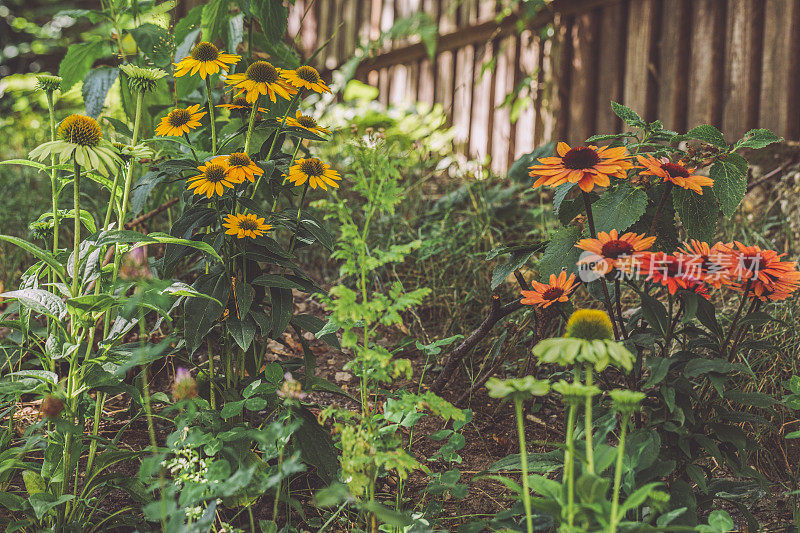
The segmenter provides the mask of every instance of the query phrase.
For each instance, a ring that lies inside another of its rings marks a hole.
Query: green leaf
[[[227,324],[228,331],[242,350],[246,351],[250,346],[255,336],[256,324],[253,318],[249,315],[241,320],[234,317],[228,319]]]
[[[592,204],[592,208],[597,232],[603,231],[607,232],[614,229],[621,233],[637,222],[645,212],[648,198],[647,194],[643,189],[634,187],[627,182],[622,182],[616,187],[607,191],[596,201]]]
[[[550,274],[559,274],[562,270],[566,270],[568,274],[577,272],[577,264],[581,251],[575,245],[580,237],[580,231],[578,227],[570,226],[558,230],[552,237],[539,261],[538,266],[539,274],[541,279],[547,279]]]
[[[772,396],[754,391],[750,392],[735,390],[730,390],[725,392],[725,398],[727,399],[744,405],[763,408],[769,408],[779,402]]]
[[[33,167],[40,171],[42,171],[48,167],[48,166],[42,163],[37,162],[24,159],[12,159],[10,160],[0,161],[0,165],[4,165],[17,164],[25,166]]]
[[[700,195],[690,190],[675,187],[672,191],[674,207],[689,236],[704,241],[713,241],[719,216],[719,208],[713,195],[707,194]]]
[[[62,79],[61,88],[62,92],[65,92],[78,82],[84,79],[96,60],[106,56],[106,46],[104,41],[88,41],[90,42],[80,43],[70,45],[66,53],[59,66],[59,75]]]
[[[258,21],[268,42],[276,43],[281,41],[286,31],[288,18],[288,11],[284,4],[283,0],[251,0],[251,10]]]
[[[66,312],[66,306],[62,300],[51,292],[40,289],[29,288],[0,294],[0,297],[16,299],[24,306],[29,308],[34,311],[51,317],[57,320]]]
[[[236,416],[242,415],[245,400],[239,400],[241,401],[229,402],[225,403],[225,404],[220,411],[220,418],[227,419]]]
[[[1,506],[11,511],[20,511],[23,509],[25,502],[24,498],[12,493],[6,492],[0,492],[0,506]]]
[[[669,317],[667,315],[667,311],[663,304],[657,299],[645,293],[640,293],[641,302],[642,306],[641,309],[646,321],[663,336],[667,334]]]
[[[519,250],[512,252],[510,257],[506,263],[496,266],[493,271],[491,282],[491,289],[493,290],[499,286],[511,273],[525,264],[533,253],[539,250],[537,249],[529,249],[525,250]]]
[[[37,520],[41,520],[50,510],[64,503],[73,499],[74,495],[70,494],[59,497],[48,493],[37,493],[30,496],[28,500],[35,513]]]
[[[17,237],[5,235],[0,235],[0,240],[6,241],[19,247],[31,254],[48,265],[63,279],[65,275],[64,267],[50,253],[23,239]]]
[[[612,100],[611,106],[614,113],[628,125],[632,127],[644,127],[646,123],[637,113],[630,108],[626,106],[613,101]]]
[[[714,194],[718,201],[723,213],[727,217],[731,217],[743,199],[747,188],[747,176],[748,162],[738,154],[731,154],[724,159],[716,162],[710,167],[710,177],[714,180],[713,189]]]
[[[292,317],[290,323],[310,332],[330,346],[340,349],[340,344],[335,333],[324,333],[323,329],[326,325],[325,321],[311,314],[299,314]]]
[[[690,361],[687,364],[684,370],[684,376],[690,379],[713,372],[723,374],[730,372],[733,366],[728,362],[721,359],[712,359],[698,358]]]
[[[203,40],[212,42],[222,37],[227,21],[227,14],[229,2],[226,0],[211,0],[204,5],[201,16],[201,23]]]
[[[192,354],[200,345],[203,339],[218,318],[223,314],[224,306],[217,302],[227,302],[230,289],[230,279],[225,275],[206,274],[201,276],[192,287],[199,292],[209,295],[212,299],[192,298],[187,300],[184,305],[184,314],[187,318],[185,322],[185,338],[188,352]]]
[[[244,33],[244,14],[241,13],[230,18],[228,22],[228,29],[227,50],[231,53],[235,53],[240,43],[242,42]]]
[[[86,114],[91,117],[97,118],[102,111],[107,94],[119,74],[119,69],[104,66],[92,70],[85,76],[82,88],[82,93]]]
[[[330,432],[321,426],[317,420],[316,416],[304,407],[293,407],[292,412],[296,418],[303,422],[294,434],[303,459],[317,469],[317,473],[327,485],[336,478],[339,463],[338,454],[330,438]]]
[[[293,307],[293,298],[291,290],[277,287],[271,287],[270,292],[272,308],[272,320],[271,337],[276,338],[284,332],[291,318]]]
[[[734,151],[743,148],[760,149],[774,143],[781,142],[784,138],[779,137],[768,129],[762,129],[753,129],[749,131],[734,145]]]
[[[685,137],[699,140],[723,149],[727,149],[728,145],[725,140],[723,135],[716,127],[706,124],[695,127],[686,134]]]
[[[168,30],[164,28],[151,23],[145,23],[129,31],[132,35],[141,51],[158,67],[168,67],[173,58],[174,45],[172,35]]]

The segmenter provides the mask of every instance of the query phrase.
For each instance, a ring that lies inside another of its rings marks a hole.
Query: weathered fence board
[[[439,35],[434,58],[418,38],[397,38],[361,61],[356,77],[378,87],[382,103],[401,105],[415,100],[442,106],[455,133],[456,148],[472,157],[487,158],[495,171],[504,172],[514,159],[538,144],[557,138],[580,144],[592,133],[620,131],[622,124],[610,109],[610,100],[623,102],[649,120],[660,118],[667,128],[682,131],[706,122],[722,128],[731,140],[753,127],[767,127],[788,138],[800,139],[800,0],[554,0],[522,28],[516,13],[501,13],[495,0],[296,0],[290,30],[298,36],[295,42],[307,56],[333,36],[314,64],[328,73],[352,57],[362,45],[391,29],[397,20],[423,10],[439,27]],[[514,114],[504,101],[516,87],[526,102]]]

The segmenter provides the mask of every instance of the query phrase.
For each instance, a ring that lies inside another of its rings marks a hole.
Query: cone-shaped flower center
[[[625,256],[629,255],[634,251],[634,247],[629,242],[621,240],[611,240],[603,245],[601,250],[603,257],[611,259],[616,259],[621,256]]]
[[[324,168],[322,162],[316,159],[308,159],[304,160],[300,167],[301,171],[308,176],[318,177],[324,174]]]
[[[542,293],[542,298],[545,300],[556,300],[561,297],[564,293],[563,289],[555,287],[551,287],[547,289]]]
[[[310,117],[302,115],[297,119],[298,124],[306,128],[312,129],[317,126],[316,120]]]
[[[297,76],[301,79],[309,83],[316,83],[320,81],[320,77],[317,71],[313,67],[307,66],[300,66],[296,71]]]
[[[59,127],[58,131],[60,138],[68,142],[88,147],[96,147],[102,139],[102,132],[98,123],[92,118],[80,115],[71,115],[64,119]]]
[[[578,338],[586,340],[591,340],[614,339],[613,328],[609,316],[604,311],[589,309],[579,309],[572,314],[568,320],[566,336],[573,338]]]
[[[687,178],[689,174],[688,170],[682,165],[674,163],[662,163],[662,169],[666,171],[670,176],[674,178],[678,177]]]
[[[226,169],[222,165],[210,163],[206,165],[205,177],[208,182],[216,183],[224,180],[226,172]]]
[[[217,60],[219,56],[219,49],[214,44],[207,42],[201,42],[193,49],[191,55],[193,59],[204,62],[208,62]]]
[[[188,123],[191,117],[191,115],[188,110],[184,109],[175,109],[169,113],[167,119],[170,125],[174,127],[179,127],[184,125]]]
[[[279,74],[276,68],[268,62],[262,61],[257,61],[249,66],[246,72],[246,76],[248,79],[258,83],[272,84],[277,82],[279,78]]]
[[[239,226],[242,230],[246,230],[250,231],[258,229],[258,222],[254,219],[248,218],[244,218],[239,221]]]
[[[577,147],[568,151],[563,157],[563,163],[566,168],[573,170],[581,170],[591,168],[598,163],[599,163],[600,159],[596,151],[588,147]]]
[[[232,167],[239,167],[248,166],[251,161],[247,154],[241,153],[232,153],[228,159],[228,164]]]

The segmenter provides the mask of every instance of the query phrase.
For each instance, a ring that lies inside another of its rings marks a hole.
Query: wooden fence
[[[379,88],[381,101],[395,104],[414,100],[442,104],[455,131],[458,149],[475,157],[491,157],[491,167],[501,173],[518,157],[542,142],[556,138],[579,144],[592,133],[618,131],[622,125],[610,110],[609,100],[625,103],[648,120],[661,119],[669,130],[684,131],[703,122],[720,127],[731,140],[753,127],[766,127],[787,138],[800,139],[800,0],[554,0],[521,28],[517,14],[498,15],[498,4],[492,0],[297,0],[290,19],[290,32],[298,32],[301,47],[309,53],[334,35],[322,54],[317,57],[317,66],[329,72],[354,55],[359,43],[375,39],[399,19],[422,9],[440,26],[438,44],[433,61],[420,41],[398,40],[362,61],[356,77]],[[502,106],[508,92],[521,84],[526,104],[512,124],[510,106]],[[494,68],[482,68],[495,56]]]

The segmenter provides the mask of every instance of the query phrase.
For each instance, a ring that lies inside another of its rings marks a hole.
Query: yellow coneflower
[[[302,128],[318,135],[323,134],[329,134],[330,130],[319,126],[316,120],[310,116],[304,115],[298,110],[296,113],[295,117],[286,117],[286,125],[293,127],[297,127]]]
[[[200,126],[200,119],[207,113],[204,111],[200,111],[202,105],[196,104],[186,108],[178,108],[171,111],[166,117],[161,118],[160,123],[155,130],[156,134],[162,136],[180,136]]]
[[[268,95],[272,102],[276,102],[276,95],[288,100],[298,91],[290,86],[281,76],[281,70],[275,67],[271,63],[264,61],[256,61],[248,67],[245,73],[233,74],[227,77],[225,83],[245,94],[245,99],[251,105],[262,95]]]
[[[265,218],[259,218],[254,214],[230,214],[225,217],[223,225],[226,229],[226,234],[235,236],[240,239],[246,237],[255,238],[261,236],[266,232],[273,228],[273,226],[265,223]]]
[[[74,156],[76,162],[82,167],[88,170],[94,170],[105,176],[120,163],[120,159],[115,148],[108,141],[103,139],[102,131],[95,118],[74,114],[65,118],[58,127],[57,131],[56,140],[44,143],[30,152],[30,157],[41,161],[51,156],[59,156],[59,164],[65,164]]]
[[[319,93],[329,93],[332,91],[321,78],[317,70],[310,66],[302,66],[295,70],[286,70],[282,72],[282,76],[294,87],[307,89]]]
[[[335,182],[342,179],[337,171],[331,169],[329,165],[315,158],[295,159],[294,165],[289,168],[289,172],[287,180],[298,186],[303,184],[308,180],[310,188],[314,189],[318,186],[324,190],[327,190],[327,185],[337,189],[340,186]]]
[[[200,195],[204,194],[209,198],[216,194],[220,196],[224,193],[225,187],[229,188],[233,188],[234,184],[228,177],[228,169],[227,158],[223,156],[219,156],[198,167],[201,174],[187,179],[189,183],[187,187],[189,190],[194,189],[193,194]]]
[[[209,75],[217,74],[221,69],[227,72],[228,66],[237,63],[241,58],[241,56],[220,51],[214,44],[207,42],[200,42],[195,46],[190,55],[182,59],[178,63],[174,63],[175,69],[174,76],[179,77],[188,74],[194,75],[198,72],[203,80]]]
[[[246,153],[233,153],[227,156],[228,172],[228,180],[237,183],[243,183],[246,178],[251,183],[255,181],[255,176],[263,175],[264,171],[254,163]]]

